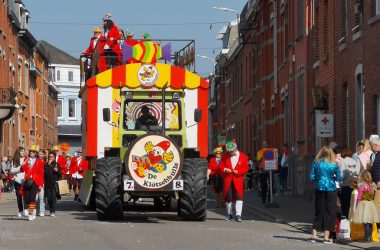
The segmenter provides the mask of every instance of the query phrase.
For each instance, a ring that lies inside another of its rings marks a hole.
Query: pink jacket
[[[370,158],[373,152],[371,151],[373,150],[367,150],[369,151],[362,152],[359,156],[359,160],[360,160],[359,164],[361,163],[362,166],[365,170],[367,167],[367,163],[370,163]]]

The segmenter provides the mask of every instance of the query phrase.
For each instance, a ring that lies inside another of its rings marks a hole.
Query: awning
[[[162,64],[158,63],[154,64],[147,64],[135,63],[133,64],[128,64],[119,66],[101,73],[87,80],[86,85],[88,87],[98,86],[104,88],[111,86],[116,87],[121,87],[136,88],[140,87],[147,88],[155,87],[162,88],[165,84],[172,89],[182,89],[209,88],[209,82],[197,75],[180,67],[174,66],[167,64]]]

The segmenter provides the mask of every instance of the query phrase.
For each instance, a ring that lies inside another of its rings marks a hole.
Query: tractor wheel
[[[179,216],[182,220],[199,221],[203,221],[206,219],[207,211],[207,171],[208,165],[207,160],[203,159],[195,158],[188,158],[190,159],[185,159],[181,173],[182,173],[182,178],[184,181],[184,189],[178,194],[180,195],[178,212]]]
[[[120,158],[112,157],[100,158],[96,163],[95,180],[95,201],[96,205],[97,217],[100,220],[119,220],[123,218],[123,191],[122,187],[121,174],[122,166]]]

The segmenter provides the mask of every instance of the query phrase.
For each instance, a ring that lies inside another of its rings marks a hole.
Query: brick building
[[[3,131],[3,139],[0,145],[0,155],[13,155],[13,153],[18,146],[28,147],[32,144],[36,144],[43,148],[47,148],[57,143],[57,117],[56,113],[58,89],[54,86],[48,84],[48,65],[49,55],[39,46],[37,41],[28,29],[28,23],[29,13],[22,1],[9,0],[0,3],[0,40],[0,53],[2,57],[0,61],[0,88],[5,89],[11,89],[14,94],[12,98],[16,108],[12,117],[8,120],[4,122]]]
[[[241,13],[238,35],[231,47],[223,46],[224,50],[217,58],[215,84],[217,105],[213,112],[220,121],[214,127],[214,137],[225,135],[228,139],[236,138],[242,150],[254,154],[260,149],[262,140],[267,140],[271,146],[280,148],[285,141],[291,146],[290,175],[290,187],[295,194],[312,195],[312,187],[308,180],[308,174],[311,163],[320,147],[332,141],[336,141],[340,145],[354,149],[356,141],[380,131],[380,67],[380,20],[380,0],[367,1],[349,0],[338,1],[316,0],[275,0],[269,1],[249,0]],[[329,138],[316,137],[316,114],[327,113],[334,115],[334,136]],[[224,41],[231,37],[229,32],[224,32]]]

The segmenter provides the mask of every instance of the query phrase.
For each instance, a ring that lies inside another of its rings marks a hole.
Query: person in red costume
[[[28,160],[25,160],[23,165],[21,166],[20,171],[25,173],[24,181],[24,185],[22,186],[20,191],[24,198],[25,203],[25,207],[28,207],[29,211],[29,220],[33,220],[37,217],[35,216],[36,198],[36,194],[40,191],[44,184],[44,162],[40,159],[35,157],[39,150],[36,145],[32,145],[29,150],[29,156]]]
[[[66,169],[67,162],[65,156],[64,156],[60,153],[59,152],[59,148],[56,144],[54,147],[53,145],[53,150],[56,156],[55,159],[55,161],[59,166],[61,170],[61,173],[65,173]],[[62,178],[65,178],[64,174],[63,176],[62,174]]]
[[[79,148],[77,151],[78,156],[72,158],[70,166],[70,174],[72,178],[73,189],[75,193],[74,201],[81,201],[77,198],[79,198],[79,193],[81,185],[81,183],[85,173],[88,169],[88,162],[82,155],[82,150]]]
[[[124,43],[130,46],[133,46],[137,44],[138,42],[137,40],[133,38],[134,34],[134,33],[127,30],[126,31],[126,41],[125,39]],[[127,64],[133,63],[137,63],[138,61],[134,58],[132,57],[127,60]]]
[[[103,48],[104,52],[104,55],[106,59],[106,65],[107,69],[113,68],[114,67],[120,64],[121,60],[121,47],[119,41],[121,38],[119,30],[112,19],[112,15],[113,14],[107,13],[103,19],[104,23],[103,27],[104,29],[104,39],[101,40],[103,41],[101,44]]]
[[[242,221],[241,217],[243,204],[244,182],[244,176],[248,170],[248,156],[244,154],[244,153],[237,149],[237,145],[235,141],[229,141],[226,145],[226,149],[227,153],[222,157],[221,163],[219,167],[219,171],[223,178],[224,187],[223,191],[223,195],[226,202],[227,215],[226,220],[231,222],[232,218],[232,202],[235,202],[236,219],[237,223]]]
[[[99,27],[94,27],[93,30],[94,35],[93,36],[90,41],[89,47],[85,50],[87,51],[82,52],[82,55],[89,56],[93,53],[96,47],[98,41],[101,36],[102,32],[101,28]]]
[[[211,158],[209,164],[207,176],[208,181],[211,175],[211,179],[214,193],[215,193],[215,200],[216,206],[217,208],[221,206],[223,202],[223,198],[222,194],[223,190],[223,180],[220,174],[219,173],[219,166],[221,162],[223,151],[222,147],[218,147],[214,149],[214,153],[215,157]]]

